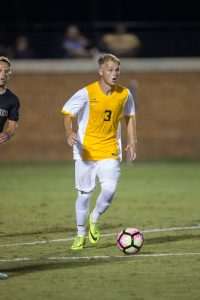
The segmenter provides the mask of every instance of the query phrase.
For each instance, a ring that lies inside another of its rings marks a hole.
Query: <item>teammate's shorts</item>
[[[120,176],[120,164],[119,160],[115,159],[104,159],[96,161],[90,161],[78,159],[75,162],[75,181],[76,189],[80,191],[87,192],[91,192],[95,187],[97,183],[98,180],[100,184],[106,182],[113,182],[117,184],[118,180]]]

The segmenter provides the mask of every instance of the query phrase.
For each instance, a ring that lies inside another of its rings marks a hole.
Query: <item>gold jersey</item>
[[[74,117],[78,116],[78,123],[79,127],[77,135],[78,142],[74,147],[74,159],[81,158],[84,160],[99,160],[107,158],[114,158],[116,159],[121,158],[121,139],[119,127],[120,119],[124,116],[122,115],[134,116],[135,112],[134,102],[132,96],[127,88],[117,85],[111,95],[104,94],[100,87],[98,82],[94,82],[83,89],[79,91],[66,102],[62,110],[63,113]]]

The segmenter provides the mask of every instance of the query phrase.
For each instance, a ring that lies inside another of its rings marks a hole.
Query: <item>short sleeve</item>
[[[62,109],[62,113],[65,114],[73,116],[71,117],[76,117],[78,114],[88,101],[88,94],[86,88],[83,88],[74,94],[64,105]]]
[[[133,116],[134,118],[135,114],[135,106],[133,97],[131,93],[130,92],[129,90],[127,100],[124,106],[123,115],[128,116]]]
[[[19,116],[20,102],[17,96],[13,96],[12,106],[10,110],[9,111],[8,115],[8,119],[12,121],[17,121],[19,120]]]

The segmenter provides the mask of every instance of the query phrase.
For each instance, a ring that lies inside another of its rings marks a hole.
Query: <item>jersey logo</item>
[[[99,100],[98,100],[95,98],[94,98],[90,100],[90,103],[96,103],[101,101]]]

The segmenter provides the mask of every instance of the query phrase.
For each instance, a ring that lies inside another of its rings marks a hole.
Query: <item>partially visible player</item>
[[[18,97],[6,87],[6,85],[9,79],[9,75],[11,74],[11,64],[8,58],[1,56],[0,57],[0,146],[6,143],[10,138],[14,136],[17,127],[17,123],[19,119],[19,113],[20,103]],[[1,273],[0,274],[0,280],[7,279],[7,274]],[[7,121],[7,126],[5,130],[4,129],[6,123]]]
[[[9,79],[9,75],[11,74],[11,64],[8,58],[1,56],[0,57],[0,146],[5,143],[11,138],[13,137],[16,131],[17,127],[17,123],[19,119],[19,113],[20,103],[18,98],[12,91],[5,87]],[[7,125],[5,131],[4,128],[7,121]]]
[[[75,165],[75,172],[76,188],[78,191],[78,196],[75,204],[77,228],[77,235],[71,248],[73,250],[78,250],[83,248],[85,243],[86,227],[86,220],[89,209],[89,204],[92,192],[95,188],[97,178],[101,186],[101,191],[96,201],[96,204],[89,218],[89,241],[93,244],[98,243],[100,237],[99,222],[100,217],[110,206],[114,196],[120,174],[121,148],[120,121],[122,117],[125,117],[127,130],[129,141],[125,150],[130,152],[130,161],[136,160],[136,133],[135,108],[133,98],[129,90],[118,83],[120,72],[120,60],[115,56],[111,54],[106,54],[99,57],[99,72],[100,80],[90,84],[77,92],[66,102],[62,110],[64,114],[64,123],[68,145],[73,146]],[[73,118],[77,117],[78,125],[78,133],[74,132],[71,126]]]
[[[0,273],[0,280],[3,280],[8,278],[7,274],[3,273]]]

